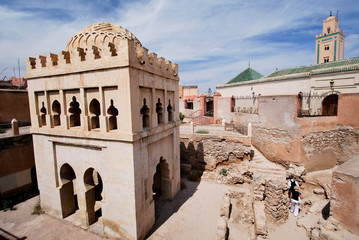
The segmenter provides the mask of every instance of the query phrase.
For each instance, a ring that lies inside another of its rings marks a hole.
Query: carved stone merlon
[[[47,62],[51,65],[49,66],[54,66],[58,65],[58,55],[51,53],[50,52],[47,56],[46,62]]]
[[[158,62],[157,58],[157,54],[152,52],[150,53],[149,54],[149,60],[150,64],[153,64],[154,62],[157,63]]]
[[[27,60],[26,65],[27,63],[27,69],[35,69],[36,67],[36,58],[29,57]]]

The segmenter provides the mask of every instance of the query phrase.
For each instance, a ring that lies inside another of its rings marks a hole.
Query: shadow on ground
[[[19,240],[24,240],[28,238],[26,237],[18,237],[11,233],[1,228],[0,229],[0,240],[10,240],[14,239]]]
[[[176,195],[174,200],[170,201],[166,201],[161,199],[158,199],[155,203],[155,216],[156,220],[154,225],[147,235],[145,239],[149,238],[154,232],[161,227],[161,225],[165,223],[173,214],[177,212],[186,201],[193,196],[193,195],[197,190],[197,186],[198,186],[200,182],[198,181],[190,181],[183,177],[182,179],[181,177],[181,189]]]

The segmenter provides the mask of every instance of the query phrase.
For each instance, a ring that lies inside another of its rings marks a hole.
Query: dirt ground
[[[156,224],[148,235],[146,239],[154,240],[171,239],[175,240],[184,239],[190,240],[215,239],[216,233],[216,226],[222,204],[223,197],[228,190],[235,187],[202,180],[201,182],[192,182],[182,179],[186,187],[179,192],[174,201],[164,202],[160,202],[158,210],[156,211],[157,217]],[[39,215],[31,215],[35,205],[39,200],[39,196],[30,199],[15,206],[15,210],[0,211],[0,239],[25,239],[29,240],[36,239],[53,239],[57,240],[84,239],[92,240],[103,239],[112,239],[114,238],[104,237],[75,226],[67,220],[60,220],[45,214]],[[289,219],[284,225],[269,225],[269,235],[270,239],[288,239],[288,235],[292,239],[308,239],[304,229],[297,228],[294,216],[290,215]],[[249,239],[250,236],[245,226],[238,226],[230,230],[230,239]],[[237,188],[246,187],[245,185],[238,185]]]

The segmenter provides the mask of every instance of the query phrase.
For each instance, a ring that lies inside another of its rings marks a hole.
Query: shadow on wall
[[[202,142],[198,142],[197,148],[193,143],[193,141],[189,141],[187,148],[184,142],[180,142],[180,151],[181,171],[181,175],[183,176],[187,176],[188,180],[193,181],[199,181],[205,169],[207,163],[205,162],[204,157],[204,147]]]
[[[206,164],[204,161],[203,144],[199,143],[196,149],[192,142],[188,144],[187,149],[182,141],[180,147],[181,157],[181,189],[172,201],[167,201],[160,198],[155,200],[155,216],[156,220],[154,225],[148,234],[147,233],[146,239],[148,238],[163,224],[175,213],[176,213],[183,204],[195,193],[200,182],[201,177],[205,169]]]

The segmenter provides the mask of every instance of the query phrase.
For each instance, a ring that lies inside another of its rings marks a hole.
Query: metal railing
[[[258,112],[258,96],[254,95],[252,96],[239,96],[233,97],[234,101],[234,105],[232,110],[233,112],[250,113],[257,114]]]
[[[330,116],[337,116],[338,96],[335,92],[329,92],[324,94],[312,93],[299,93],[298,96],[299,103],[298,112],[298,117],[307,117]]]

